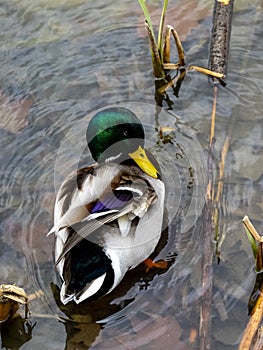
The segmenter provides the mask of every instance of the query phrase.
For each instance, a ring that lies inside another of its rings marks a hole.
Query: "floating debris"
[[[174,139],[175,135],[175,128],[173,127],[165,126],[161,126],[159,129],[159,136],[163,143],[172,143],[172,139]]]
[[[25,305],[25,317],[27,317],[28,309],[28,297],[24,289],[17,286],[15,285],[3,284],[1,285],[0,286],[0,323],[4,322],[11,316],[16,313],[16,312],[19,308],[20,304]]]

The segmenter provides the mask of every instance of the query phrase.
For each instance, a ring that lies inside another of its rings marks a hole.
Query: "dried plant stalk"
[[[241,342],[239,346],[239,350],[250,350],[253,339],[257,332],[263,317],[263,286],[262,287],[261,285],[260,294],[256,303],[253,314],[252,314],[250,319],[244,332],[243,335]]]
[[[209,68],[212,70],[226,75],[228,58],[229,49],[230,43],[231,27],[233,8],[234,0],[215,0],[214,5],[213,24],[212,28],[211,41],[210,51]]]

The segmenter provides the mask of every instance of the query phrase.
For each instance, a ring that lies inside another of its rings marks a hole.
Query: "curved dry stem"
[[[172,26],[168,25],[167,27],[168,27],[172,34],[174,38],[176,44],[178,55],[179,62],[180,66],[184,66],[185,65],[184,58],[184,50],[179,36],[177,32]]]

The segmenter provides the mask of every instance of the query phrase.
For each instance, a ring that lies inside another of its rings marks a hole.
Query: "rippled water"
[[[174,103],[173,110],[155,109],[154,84],[151,73],[151,61],[140,9],[136,1],[127,0],[119,3],[115,1],[49,0],[1,1],[0,15],[1,31],[0,66],[0,134],[1,138],[0,243],[1,283],[16,283],[30,293],[42,289],[44,296],[30,302],[32,337],[21,334],[21,324],[2,331],[2,345],[13,350],[23,344],[23,349],[167,349],[198,349],[199,306],[201,298],[201,269],[203,250],[202,240],[203,234],[202,216],[207,178],[207,154],[213,94],[206,78],[196,73],[189,73],[181,89],[179,100],[169,94]],[[145,273],[141,266],[130,272],[121,285],[107,297],[95,303],[79,308],[61,306],[58,300],[59,281],[53,264],[53,239],[45,237],[52,224],[55,193],[66,175],[79,164],[85,151],[85,128],[92,113],[103,106],[117,104],[126,106],[136,112],[145,125],[149,147],[160,162],[165,173],[167,185],[167,227],[163,238],[168,242],[158,253],[158,259],[177,256],[167,271]],[[235,3],[227,81],[227,88],[219,90],[216,126],[216,140],[213,160],[216,185],[221,150],[232,122],[233,126],[225,168],[224,190],[219,209],[220,265],[214,257],[212,312],[212,349],[237,349],[243,331],[248,320],[247,303],[255,281],[252,253],[242,226],[242,218],[247,213],[260,233],[263,227],[262,212],[263,207],[262,76],[262,9],[261,1],[250,2],[245,0]],[[207,66],[212,9],[211,1],[186,1],[170,0],[171,12],[168,23],[174,25],[183,38],[188,63]],[[161,141],[157,129],[161,126],[176,127],[168,143]],[[158,17],[161,3],[149,1],[151,11]]]

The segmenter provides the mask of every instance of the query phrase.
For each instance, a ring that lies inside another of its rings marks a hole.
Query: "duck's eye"
[[[128,135],[128,130],[126,129],[123,130],[123,134],[126,138]]]

